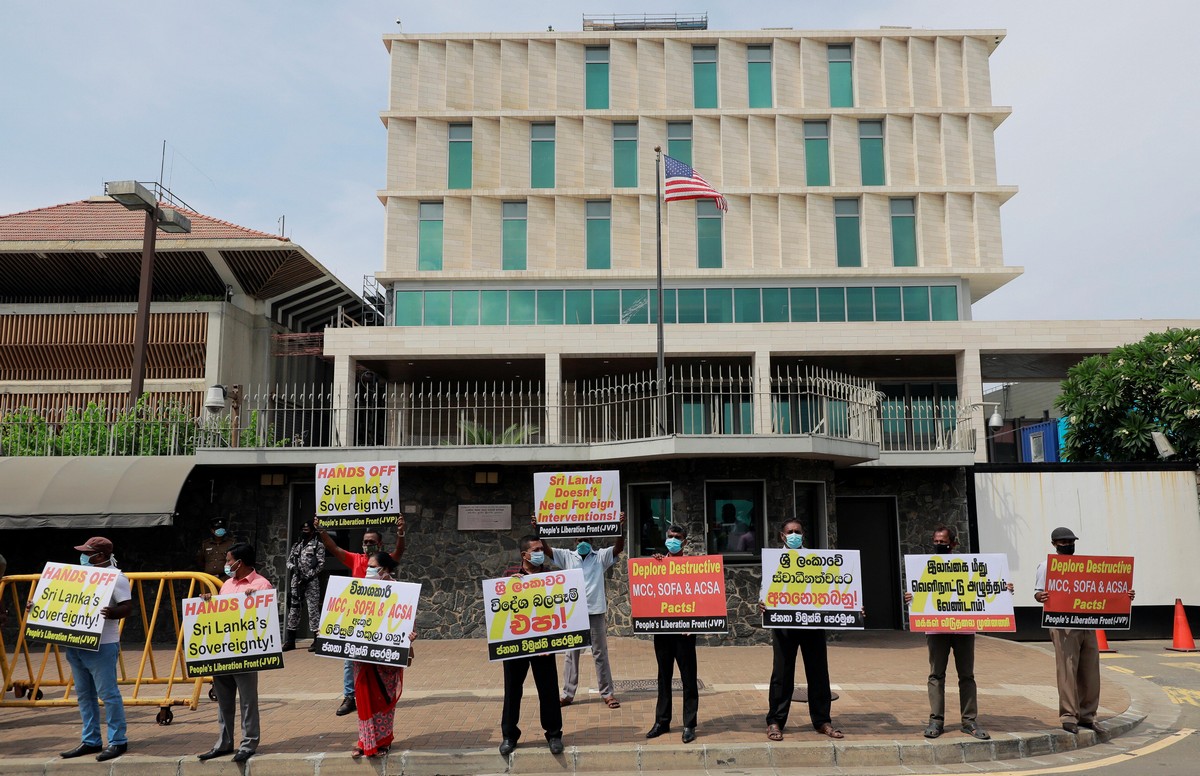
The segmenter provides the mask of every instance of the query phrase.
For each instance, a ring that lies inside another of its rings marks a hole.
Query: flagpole
[[[664,345],[664,305],[662,251],[662,203],[661,146],[656,146],[656,268],[657,312],[657,378],[658,400],[658,423],[660,435],[666,436],[666,412],[667,406],[666,393]]]

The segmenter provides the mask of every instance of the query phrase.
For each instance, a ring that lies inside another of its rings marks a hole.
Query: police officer
[[[222,517],[214,517],[210,522],[210,535],[202,541],[197,562],[198,567],[206,573],[216,577],[223,581],[228,578],[224,571],[226,554],[234,544],[233,538],[228,534],[226,520]]]

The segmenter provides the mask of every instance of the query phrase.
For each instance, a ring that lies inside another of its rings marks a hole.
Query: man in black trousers
[[[673,634],[654,634],[653,639],[658,670],[657,681],[658,693],[654,724],[645,736],[651,740],[669,731],[672,714],[672,700],[671,685],[675,664],[678,664],[683,693],[683,719],[682,742],[689,743],[695,740],[698,710],[698,697],[696,635],[688,633]],[[667,530],[665,545],[670,557],[682,556],[687,536],[685,529],[677,525],[671,525]],[[664,559],[662,554],[654,554],[656,560]]]

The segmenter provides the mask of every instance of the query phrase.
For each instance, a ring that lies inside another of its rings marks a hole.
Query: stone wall
[[[956,530],[961,551],[967,551],[970,545],[967,481],[966,468],[932,468],[904,469],[871,467],[840,470],[836,481],[837,496],[890,496],[896,498],[898,515],[900,555],[930,553],[933,528],[942,523]],[[831,534],[836,535],[836,514],[831,504],[830,516]]]

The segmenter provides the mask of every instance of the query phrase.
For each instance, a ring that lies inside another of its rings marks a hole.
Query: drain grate
[[[625,679],[623,680],[614,680],[614,691],[624,693],[653,692],[657,692],[657,679]],[[682,691],[682,681],[676,678],[671,681],[672,691]],[[706,689],[706,685],[702,680],[698,678],[697,683],[700,690]]]

